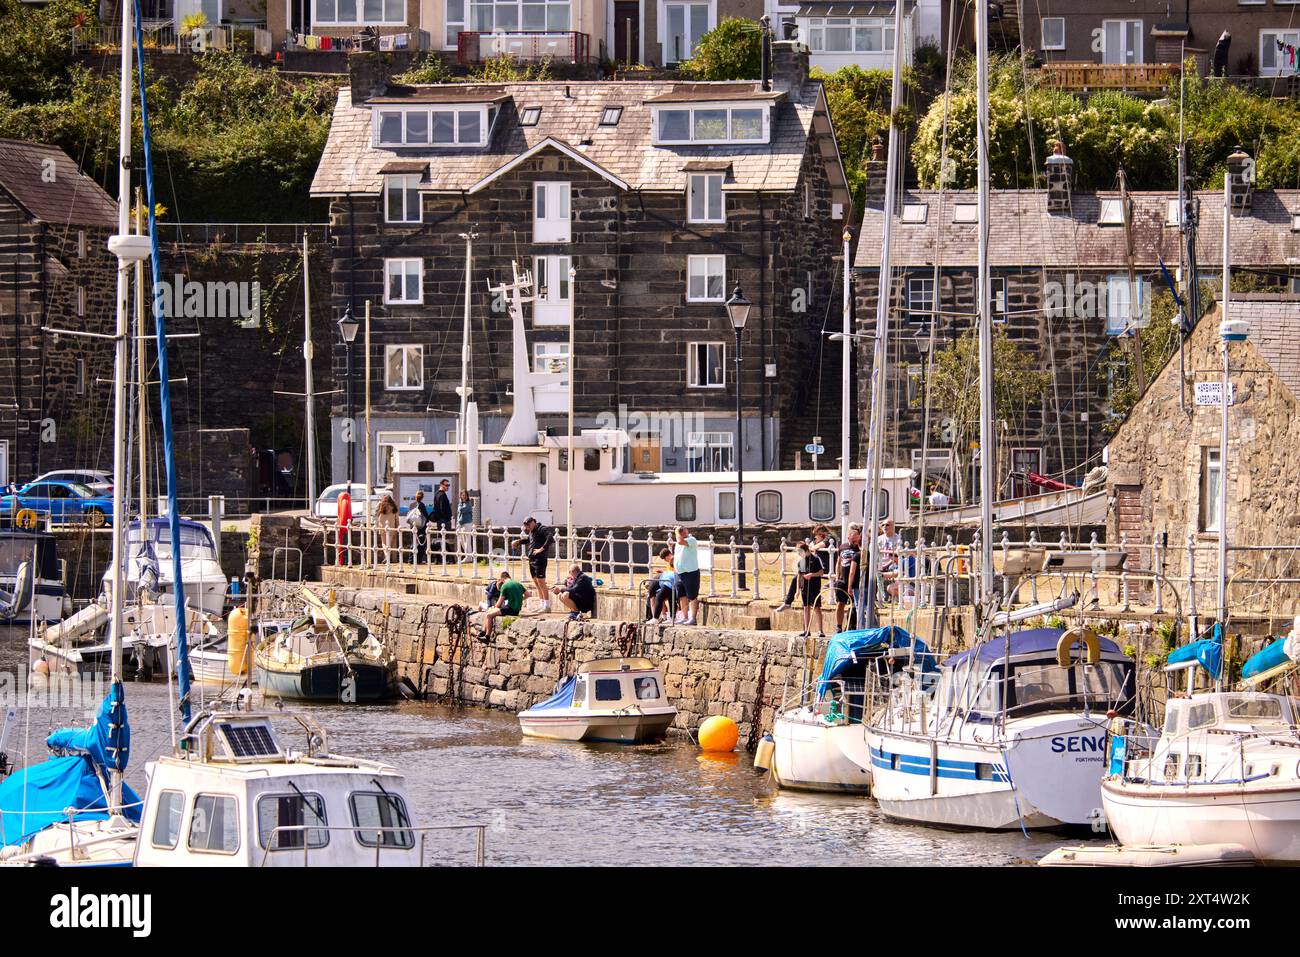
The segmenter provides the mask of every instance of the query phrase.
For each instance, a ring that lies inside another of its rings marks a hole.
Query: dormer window
[[[421,146],[449,147],[454,146],[485,146],[495,110],[483,103],[466,106],[403,107],[397,108],[382,107],[374,110],[374,127],[375,145],[382,147]]]
[[[653,109],[654,141],[656,145],[697,144],[755,144],[768,142],[770,134],[770,108],[766,105],[757,106],[751,105],[702,104],[689,106],[661,106]]]
[[[1122,199],[1102,199],[1099,220],[1099,225],[1122,225],[1124,220],[1123,214]]]
[[[539,121],[540,117],[542,111],[540,107],[525,107],[521,114],[520,125],[528,127],[536,126]]]
[[[976,223],[978,220],[978,208],[976,204],[972,203],[956,203],[953,208],[953,223]]]
[[[623,110],[623,106],[608,106],[604,108],[599,126],[607,127],[616,126],[621,118]]]

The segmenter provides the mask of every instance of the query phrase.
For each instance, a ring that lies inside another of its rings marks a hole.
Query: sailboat
[[[1231,471],[1226,467],[1217,506],[1219,567],[1217,619],[1209,635],[1171,652],[1164,669],[1171,683],[1185,675],[1184,689],[1171,688],[1161,733],[1153,746],[1136,735],[1115,735],[1109,768],[1101,787],[1103,803],[1109,826],[1124,848],[1164,845],[1181,848],[1210,846],[1244,851],[1260,863],[1300,863],[1300,768],[1295,759],[1300,742],[1294,698],[1254,690],[1269,678],[1294,669],[1300,656],[1300,619],[1291,634],[1257,653],[1243,668],[1242,688],[1230,691],[1223,687],[1223,642],[1227,621],[1228,494]],[[1232,319],[1229,300],[1232,203],[1233,173],[1231,159],[1224,186],[1223,287],[1219,332],[1223,355],[1220,401],[1220,460],[1227,464],[1230,417],[1230,346],[1248,339],[1247,323]]]
[[[886,704],[867,719],[865,736],[869,755],[872,795],[884,813],[898,819],[942,826],[984,829],[1043,828],[1085,824],[1098,817],[1101,801],[1098,778],[1103,769],[1108,715],[1132,715],[1136,699],[1135,664],[1118,646],[1084,628],[1011,630],[1016,623],[1066,610],[1078,601],[1072,594],[1028,609],[998,610],[1010,597],[993,592],[992,517],[995,465],[992,454],[980,454],[980,603],[984,614],[977,645],[942,662],[936,675],[913,663],[897,677]],[[978,289],[989,289],[988,17],[976,16],[978,155]],[[981,294],[979,300],[980,451],[994,450],[991,297]],[[877,323],[871,466],[878,469],[884,429],[878,384],[883,378],[886,297],[881,295]],[[879,549],[873,520],[868,564],[866,621],[874,620],[874,585]],[[887,248],[882,253],[881,284],[889,282]]]
[[[55,755],[46,761],[14,772],[0,786],[0,859],[15,864],[51,863],[63,866],[126,866],[132,862],[140,817],[140,800],[122,780],[130,755],[130,734],[123,684],[124,576],[114,576],[109,597],[108,622],[111,648],[109,690],[92,725],[84,729],[67,728],[53,732],[45,742]],[[124,567],[126,534],[127,380],[131,272],[134,264],[150,254],[150,240],[129,232],[132,108],[132,4],[123,4],[120,65],[118,233],[108,240],[108,249],[118,257],[113,394],[114,398],[112,568]]]

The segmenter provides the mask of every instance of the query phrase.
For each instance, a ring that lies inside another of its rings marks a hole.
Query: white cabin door
[[[536,508],[540,511],[549,511],[551,507],[550,502],[549,477],[549,464],[546,459],[542,459],[537,464]]]
[[[715,523],[721,525],[725,524],[732,525],[736,524],[737,517],[736,512],[736,492],[734,488],[726,489],[715,489]]]

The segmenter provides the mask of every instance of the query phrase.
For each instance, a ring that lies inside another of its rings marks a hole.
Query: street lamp
[[[349,305],[337,323],[342,340],[346,348],[346,368],[345,372],[346,388],[346,407],[348,423],[348,483],[354,482],[355,452],[355,443],[354,438],[355,426],[352,421],[354,416],[353,402],[352,347],[360,327],[359,322],[353,317]]]
[[[735,340],[734,356],[736,405],[735,418],[735,446],[733,453],[735,460],[737,478],[736,487],[736,501],[737,539],[742,546],[737,555],[737,568],[740,573],[739,587],[746,587],[744,575],[745,557],[743,546],[743,459],[744,443],[742,427],[742,380],[741,335],[752,309],[752,303],[745,298],[738,283],[725,304],[728,318],[733,329]]]

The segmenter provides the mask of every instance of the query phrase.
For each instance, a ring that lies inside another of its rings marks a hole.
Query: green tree
[[[0,0],[0,90],[8,94],[15,104],[38,104],[66,94],[70,79],[67,64],[74,26],[89,28],[95,24],[94,5],[88,0],[51,0],[42,7],[17,0]]]
[[[696,45],[691,56],[682,66],[682,71],[692,79],[706,81],[746,80],[759,79],[761,72],[761,33],[759,25],[755,21],[726,16],[714,29],[704,34]]]
[[[850,187],[860,209],[865,180],[865,166],[870,144],[876,136],[884,136],[888,130],[892,73],[887,70],[865,70],[855,65],[843,67],[830,75],[814,69],[812,76],[823,84]]]

